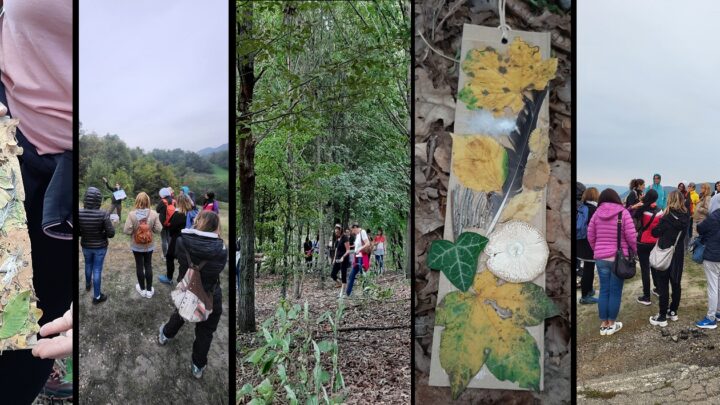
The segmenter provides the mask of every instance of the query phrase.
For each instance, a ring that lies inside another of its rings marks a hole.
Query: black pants
[[[117,212],[117,214],[120,222],[121,217],[122,203],[121,201],[117,201],[119,202],[112,203],[112,204],[108,212],[110,214]]]
[[[136,266],[136,273],[139,285],[142,290],[152,291],[152,275],[153,277],[152,268],[152,251],[146,252],[135,252],[134,250],[133,254],[135,258]]]
[[[200,368],[204,367],[207,363],[207,357],[213,337],[222,313],[222,298],[221,289],[218,285],[213,296],[213,311],[206,321],[195,323],[195,339],[193,344],[192,359],[193,364]],[[180,316],[176,310],[171,316],[163,330],[163,334],[168,338],[174,338],[186,321]]]
[[[592,292],[595,273],[595,262],[588,261],[584,261],[583,264],[581,282],[581,293],[583,297],[588,296]]]
[[[341,274],[341,280],[343,284],[347,284],[347,270],[348,266],[344,261],[340,263],[334,263],[333,266],[331,273],[331,278],[335,281],[337,281],[338,272],[342,273]]]
[[[651,292],[650,280],[652,276],[652,285],[657,288],[656,271],[650,268],[649,257],[654,245],[639,243],[637,246],[638,250],[638,259],[641,269],[641,273],[643,292],[643,297],[649,299]]]
[[[172,280],[174,275],[175,267],[175,249],[176,243],[178,236],[170,236],[170,238],[166,255],[166,274],[168,279]]]
[[[665,316],[668,310],[677,312],[679,306],[681,294],[681,279],[682,273],[678,276],[676,281],[673,281],[670,276],[671,270],[669,269],[665,271],[655,271],[659,298],[659,313],[661,317]],[[668,291],[671,287],[672,292]],[[668,305],[668,301],[670,301],[669,307]]]

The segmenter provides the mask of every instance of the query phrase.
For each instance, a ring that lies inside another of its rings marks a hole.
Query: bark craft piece
[[[465,25],[463,33],[461,70],[453,140],[449,199],[443,240],[433,242],[428,253],[428,267],[441,272],[432,351],[430,385],[450,386],[453,398],[457,399],[466,388],[521,389],[542,390],[544,320],[559,313],[544,291],[544,273],[549,251],[545,237],[545,195],[549,172],[547,150],[549,145],[547,96],[549,83],[556,75],[557,59],[549,57],[550,34],[510,31],[507,44],[502,44],[500,30],[494,28]]]

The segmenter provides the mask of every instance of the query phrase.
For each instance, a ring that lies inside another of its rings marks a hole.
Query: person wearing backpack
[[[705,220],[698,224],[697,229],[701,241],[704,245],[703,258],[703,266],[707,280],[708,310],[706,316],[701,320],[695,323],[696,327],[707,329],[715,329],[720,318],[720,194],[712,197],[709,210],[709,214]]]
[[[351,296],[352,291],[357,274],[362,272],[365,266],[364,259],[365,255],[367,255],[372,246],[372,245],[365,230],[361,228],[357,222],[352,225],[352,231],[355,236],[354,245],[354,249],[355,257],[347,288],[347,297]]]
[[[630,213],[625,209],[617,192],[609,188],[602,191],[599,197],[597,209],[588,226],[588,241],[593,251],[600,282],[600,291],[598,303],[599,317],[601,321],[600,335],[611,335],[621,330],[623,325],[617,319],[620,310],[624,280],[616,275],[613,270],[619,245],[624,256],[628,256],[631,251],[637,251],[636,239],[637,235]],[[618,242],[618,226],[620,230],[620,239]]]
[[[663,213],[662,217],[655,228],[651,232],[652,236],[658,238],[657,249],[667,249],[675,245],[674,251],[669,268],[663,271],[655,270],[659,300],[659,313],[650,317],[649,321],[651,325],[663,327],[667,326],[667,319],[674,321],[679,320],[677,312],[679,307],[681,295],[681,280],[684,264],[685,239],[690,220],[690,216],[686,207],[684,198],[680,191],[676,190],[669,193],[667,200],[667,206]],[[671,302],[668,307],[670,297],[670,286],[672,290]]]
[[[131,250],[135,259],[136,269],[136,274],[138,282],[135,287],[138,292],[141,296],[150,299],[154,294],[154,289],[152,286],[152,256],[154,249],[153,234],[161,233],[162,227],[158,214],[154,211],[150,209],[150,198],[145,192],[141,192],[136,196],[134,208],[129,214],[124,227],[124,233],[131,236]]]
[[[104,261],[108,248],[108,238],[114,238],[115,230],[109,218],[109,213],[100,209],[102,198],[100,190],[94,187],[89,187],[85,192],[83,208],[78,212],[80,242],[85,262],[85,289],[89,292],[92,281],[94,291],[92,304],[97,304],[107,300],[107,296],[101,292],[101,277]]]
[[[162,225],[161,238],[161,246],[164,260],[166,258],[169,244],[169,234],[167,229],[169,225],[169,221],[173,214],[176,208],[174,199],[172,197],[170,188],[161,188],[159,194],[161,199],[156,208],[156,212],[158,213],[160,221]]]
[[[187,218],[187,213],[192,210],[192,204],[188,196],[182,194],[177,201],[177,209],[173,212],[172,216],[168,218],[167,222],[168,224],[167,228],[169,240],[168,249],[166,257],[166,275],[159,276],[159,281],[166,284],[172,284],[172,281],[175,269],[175,244],[182,231],[185,227]],[[181,277],[178,280],[179,283]]]
[[[208,192],[207,192],[205,196],[206,200],[203,206],[203,211],[211,211],[219,215],[219,205],[217,201],[215,200],[215,196],[214,192],[210,191]]]
[[[587,239],[587,227],[592,217],[597,209],[597,203],[599,196],[598,191],[594,186],[586,189],[582,196],[580,205],[578,209],[576,221],[576,240],[577,256],[583,263],[582,267],[581,288],[581,297],[579,301],[580,304],[595,304],[599,301],[594,296],[593,284],[595,276],[595,263],[593,251]]]
[[[220,276],[225,267],[228,260],[228,252],[220,235],[221,230],[219,216],[211,211],[204,211],[199,214],[193,229],[183,229],[175,245],[176,253],[179,263],[179,275],[181,280],[191,266],[199,271],[203,289],[212,299],[212,311],[206,320],[195,323],[195,338],[192,349],[191,373],[196,378],[201,378],[207,363],[207,357],[213,337],[222,313],[222,292],[220,284]],[[176,309],[168,321],[159,327],[158,343],[164,345],[174,338],[186,321]]]
[[[657,284],[655,270],[651,269],[650,262],[650,254],[658,239],[652,235],[652,231],[658,224],[664,212],[658,207],[656,203],[658,196],[656,191],[651,189],[647,192],[642,201],[643,205],[636,211],[635,216],[640,224],[638,232],[638,261],[640,265],[643,290],[643,295],[639,296],[636,300],[640,304],[648,306],[652,304],[651,300],[650,280],[652,277],[653,293],[657,294]]]

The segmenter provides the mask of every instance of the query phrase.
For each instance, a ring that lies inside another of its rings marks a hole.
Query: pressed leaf
[[[520,387],[538,390],[540,385],[540,354],[536,342],[524,327],[539,325],[545,318],[557,315],[558,310],[541,287],[531,283],[506,283],[498,285],[498,279],[488,271],[483,271],[475,276],[472,292],[452,292],[445,296],[437,311],[436,324],[445,327],[441,335],[440,352],[440,362],[450,379],[452,397],[457,399],[481,368],[486,365],[491,373],[500,380],[516,382]]]
[[[17,294],[11,298],[3,309],[2,324],[0,327],[0,339],[5,339],[15,335],[21,330],[27,321],[30,309],[30,301],[31,291],[27,290]]]
[[[472,232],[463,232],[457,239],[455,243],[445,240],[437,240],[432,242],[428,255],[428,266],[434,270],[442,271],[451,283],[457,288],[462,291],[467,291],[471,285],[477,269],[478,257],[488,242],[487,238],[479,234]]]
[[[475,191],[492,192],[501,190],[508,173],[508,155],[506,149],[492,137],[483,135],[453,135],[452,162],[452,170],[462,185]]]
[[[518,194],[509,201],[502,214],[500,222],[505,222],[509,220],[515,220],[525,222],[531,222],[536,215],[540,208],[541,202],[541,193],[539,192],[526,190],[519,194]]]

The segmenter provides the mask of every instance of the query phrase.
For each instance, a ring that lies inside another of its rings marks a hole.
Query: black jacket
[[[119,191],[120,189],[110,186],[108,182],[105,182],[105,184],[108,189],[111,193],[111,203],[114,205],[121,203],[115,197],[114,193],[115,191]]]
[[[714,212],[707,216],[705,220],[697,225],[697,230],[705,247],[703,254],[703,260],[707,260],[713,262],[720,262],[720,209],[716,209]]]
[[[100,209],[102,198],[101,191],[94,187],[89,187],[84,198],[84,208],[79,210],[78,219],[79,217],[79,231],[81,246],[84,248],[94,249],[108,247],[108,238],[114,237],[115,231],[107,212]]]
[[[207,232],[201,232],[194,229],[184,229],[176,242],[175,253],[179,263],[179,277],[183,278],[189,267],[186,252],[189,253],[190,259],[198,267],[203,261],[207,261],[200,271],[203,286],[207,292],[211,293],[215,291],[214,288],[219,288],[219,277],[226,265],[228,260],[228,252],[222,239]]]
[[[684,240],[686,236],[690,222],[690,217],[687,212],[683,213],[674,210],[670,210],[668,214],[662,216],[657,225],[651,232],[652,236],[659,238],[657,243],[660,249],[665,249],[675,244],[679,232],[680,234],[668,271],[670,271],[670,278],[675,282],[679,282],[681,277],[684,265],[684,257],[685,245]]]

